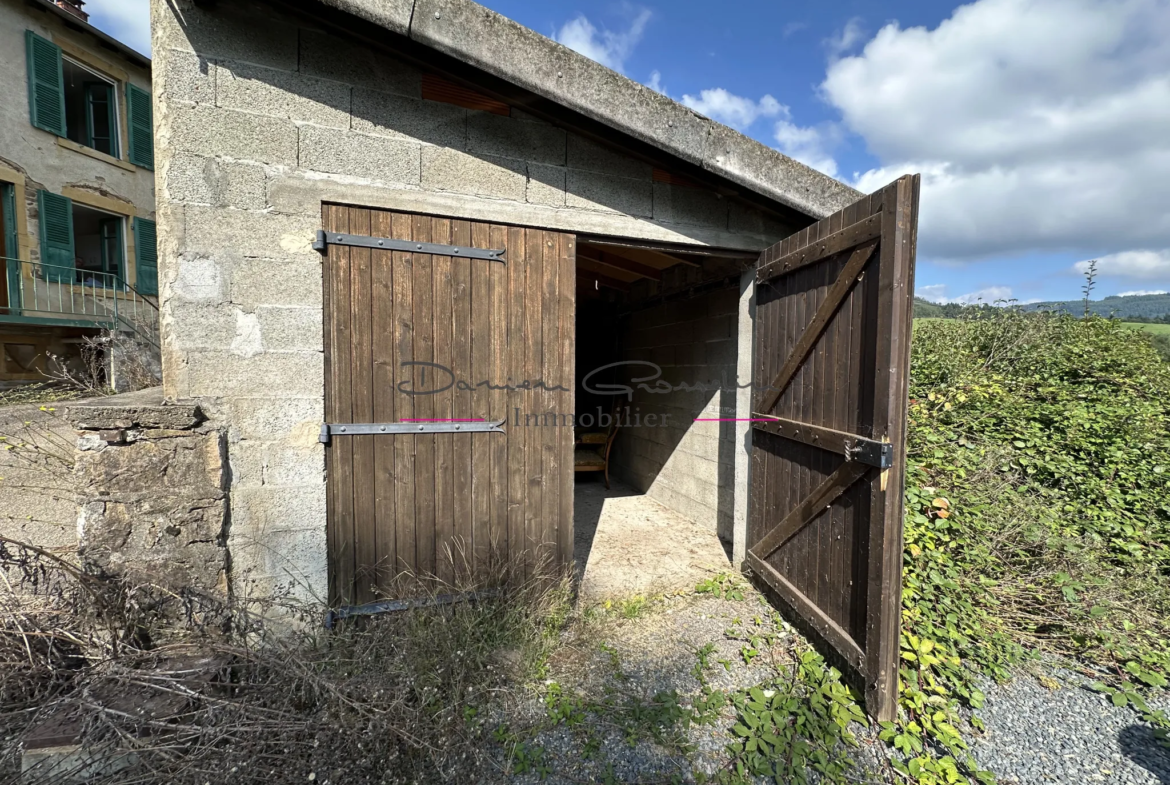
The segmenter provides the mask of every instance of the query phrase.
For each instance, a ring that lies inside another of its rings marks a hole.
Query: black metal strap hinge
[[[384,238],[379,238],[318,230],[312,248],[324,254],[329,245],[335,245],[458,257],[487,260],[506,264],[504,259],[505,249],[486,249]]]
[[[424,422],[370,423],[323,423],[320,430],[319,441],[324,444],[330,443],[332,436],[344,435],[348,436],[369,435],[398,435],[448,433],[480,433],[487,432],[504,433],[503,426],[506,420],[494,421],[446,421]]]

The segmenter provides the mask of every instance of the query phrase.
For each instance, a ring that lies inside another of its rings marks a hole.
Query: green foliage
[[[840,672],[826,665],[822,657],[811,650],[804,650],[799,656],[790,673],[728,696],[736,714],[732,730],[735,740],[727,747],[732,757],[730,764],[715,775],[713,782],[736,785],[756,782],[760,776],[777,782],[804,785],[809,782],[844,783],[853,781],[849,776],[855,761],[843,750],[857,743],[849,728],[851,723],[867,724],[859,696],[842,682]]]
[[[1092,315],[1125,319],[1134,318],[1160,319],[1170,315],[1170,294],[1163,294],[1112,296],[1089,302],[1089,309]],[[1063,313],[1081,315],[1085,310],[1084,300],[1052,301],[1031,303],[1021,308],[1026,311]]]
[[[721,573],[696,584],[695,591],[699,594],[709,594],[717,598],[736,601],[744,600],[743,584],[738,578],[726,573]]]
[[[1109,319],[1060,316],[1005,309],[983,309],[963,319],[919,322],[915,327],[910,394],[905,534],[900,717],[880,733],[905,756],[897,768],[923,785],[990,780],[967,756],[959,707],[979,708],[983,696],[973,687],[977,673],[1001,679],[1030,652],[1044,651],[1094,666],[1109,674],[1100,685],[1118,705],[1130,705],[1153,725],[1165,728],[1165,719],[1148,710],[1142,692],[1164,688],[1170,672],[1170,380],[1170,366],[1160,361],[1149,339]]]

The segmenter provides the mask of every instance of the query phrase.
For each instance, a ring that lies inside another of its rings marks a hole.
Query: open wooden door
[[[896,705],[902,550],[902,490],[919,176],[905,177],[764,251],[757,270],[754,368],[756,389],[753,418],[751,497],[747,560],[752,571],[775,591],[775,598],[806,623],[807,630],[835,654],[855,681],[864,682],[868,712],[881,720],[894,718]]]

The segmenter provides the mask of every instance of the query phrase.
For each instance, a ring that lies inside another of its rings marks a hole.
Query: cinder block
[[[396,95],[389,93],[358,88],[353,93],[352,127],[355,131],[465,150],[467,142],[467,110],[458,106]]]
[[[270,486],[287,487],[301,487],[312,486],[322,482],[325,476],[324,451],[319,444],[306,446],[277,443],[269,444],[266,449],[265,472],[265,484]]]
[[[165,176],[165,185],[169,199],[180,202],[235,207],[242,209],[265,209],[267,199],[267,180],[265,170],[261,165],[225,161],[184,153],[175,153],[168,163]]]
[[[306,257],[319,261],[319,255],[311,246],[320,223],[320,217],[283,215],[279,214],[192,206],[186,210],[185,244],[188,252],[208,256],[222,256],[230,258],[251,257],[270,259]]]
[[[569,169],[567,179],[567,206],[573,208],[614,212],[641,217],[650,217],[653,212],[652,182],[599,173]]]
[[[238,533],[242,538],[250,535],[260,543],[278,544],[285,537],[265,537],[271,534],[304,531],[324,530],[326,512],[323,449],[316,449],[311,457],[307,452],[305,457],[320,467],[316,484],[298,487],[270,486],[237,488],[232,490],[232,538]]]
[[[569,134],[567,144],[567,165],[574,169],[597,172],[625,177],[644,179],[650,181],[652,177],[652,166],[648,164],[606,147],[597,144],[574,134]]]
[[[297,27],[285,16],[276,12],[270,7],[244,0],[213,8],[202,8],[190,2],[184,2],[179,19],[168,10],[156,15],[162,28],[159,37],[164,45],[171,48],[188,49],[209,58],[238,60],[293,71],[297,69],[298,44]]]
[[[215,101],[216,79],[216,64],[205,57],[196,53],[174,49],[167,50],[163,59],[165,63],[164,81],[165,89],[165,97],[168,102],[182,102],[213,105]]]
[[[230,298],[232,302],[247,306],[271,305],[321,307],[322,301],[322,275],[320,261],[310,258],[302,260],[246,260],[233,268],[230,283]]]
[[[427,189],[490,196],[517,201],[525,201],[527,183],[526,167],[523,161],[481,155],[477,156],[443,148],[425,147],[422,152],[422,186]]]
[[[262,343],[266,351],[323,351],[322,326],[322,312],[320,308],[302,307],[271,307],[265,306],[256,309]]]
[[[302,29],[300,33],[300,71],[307,75],[339,81],[356,87],[418,98],[421,94],[421,78],[418,70],[403,62],[387,57],[360,43],[343,39],[321,32]]]
[[[258,114],[337,128],[348,128],[350,124],[351,90],[348,86],[278,69],[273,69],[246,63],[226,61],[218,63],[216,75],[216,104],[221,107],[239,109]]]
[[[219,263],[208,256],[183,254],[172,261],[170,268],[174,278],[170,285],[171,302],[180,302],[212,304],[223,302],[225,290],[225,277]]]
[[[729,201],[728,229],[733,233],[765,237],[769,244],[777,242],[795,232],[795,228],[789,226],[777,217],[734,201]]]
[[[671,216],[669,220],[674,223],[704,226],[725,230],[728,224],[728,209],[727,200],[712,192],[705,189],[668,185],[671,190]]]
[[[274,398],[270,397],[248,398],[233,398],[226,403],[227,418],[233,433],[243,439],[274,440],[279,439],[291,443],[295,438],[299,443],[312,444],[320,424],[324,420],[323,399],[318,392],[318,397],[306,398]]]
[[[231,483],[234,488],[258,487],[264,484],[264,472],[266,449],[266,444],[262,442],[249,440],[242,440],[229,445],[228,457],[231,474]],[[234,489],[232,493],[234,507],[235,491]]]
[[[246,581],[246,590],[257,596],[270,596],[300,587],[301,591],[311,590],[313,579],[327,563],[324,517],[317,525],[310,528],[272,532],[237,531],[236,498],[233,494],[233,526],[228,541],[228,549],[232,557],[233,573]],[[269,491],[268,489],[240,489],[248,493]],[[273,489],[278,493],[288,489]]]
[[[412,142],[307,125],[300,128],[300,166],[309,170],[354,176],[383,182],[415,185],[420,182],[420,145]]]
[[[266,395],[276,398],[286,397],[297,398],[323,395],[324,375],[323,355],[319,353],[263,353],[246,358],[224,352],[200,351],[189,353],[187,368],[189,394],[194,397],[252,397]]]
[[[518,122],[509,117],[483,112],[473,112],[468,118],[468,148],[470,152],[547,164],[562,165],[566,164],[566,132],[553,126],[527,122]]]
[[[566,171],[564,167],[530,163],[527,167],[528,179],[526,198],[528,202],[558,207],[564,207],[566,198]]]
[[[224,305],[197,305],[180,302],[174,302],[168,307],[165,320],[167,329],[171,336],[174,348],[183,351],[216,349],[222,350],[229,346],[235,334],[235,321],[234,309]]]
[[[159,134],[169,139],[170,146],[176,151],[188,152],[207,157],[224,157],[265,163],[294,165],[297,160],[297,127],[290,120],[200,105],[196,106],[171,106],[169,116],[161,120]]]

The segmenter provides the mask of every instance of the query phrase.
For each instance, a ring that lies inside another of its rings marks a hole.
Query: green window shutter
[[[154,169],[152,109],[150,94],[127,82],[126,89],[129,135],[129,161],[139,167]]]
[[[26,31],[26,51],[29,91],[30,120],[33,125],[62,137],[66,136],[64,85],[61,50],[58,46],[30,31]]]
[[[139,294],[157,296],[158,288],[156,223],[152,221],[136,217],[133,221],[133,229],[135,244],[136,266],[136,283],[135,288]]]
[[[72,207],[71,199],[42,190],[38,194],[41,261],[46,281],[63,282],[73,282],[75,275],[75,256]]]
[[[19,252],[16,225],[16,212],[15,189],[13,185],[8,183],[0,183],[0,208],[2,208],[4,229],[3,245],[0,249],[7,260],[0,267],[6,269],[7,289],[8,298],[7,302],[9,315],[19,315],[22,293],[20,284],[21,268],[18,258]]]

